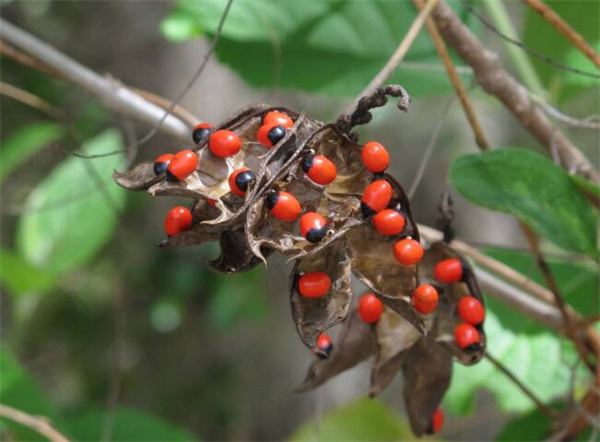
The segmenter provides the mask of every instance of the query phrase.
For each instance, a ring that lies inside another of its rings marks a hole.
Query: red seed
[[[362,150],[362,159],[365,166],[369,171],[376,173],[382,172],[388,168],[390,161],[390,157],[388,152],[384,146],[377,142],[372,141],[365,144]]]
[[[467,324],[459,324],[455,329],[454,334],[456,342],[459,348],[464,349],[474,344],[480,343],[480,337],[479,333],[476,328],[471,325]]]
[[[298,290],[303,297],[310,298],[317,298],[326,295],[331,286],[331,281],[329,276],[323,272],[310,272],[312,273],[307,273],[299,278],[298,283]]]
[[[394,245],[394,254],[396,259],[403,265],[410,266],[418,263],[422,259],[424,252],[422,247],[419,242],[415,240],[410,238],[406,238],[399,241]]]
[[[282,126],[287,129],[293,126],[294,122],[289,116],[282,112],[276,111],[269,111],[265,116],[263,120],[263,125],[271,125],[278,126],[276,125]]]
[[[414,292],[413,291],[412,302],[415,310],[422,314],[428,314],[432,312],[437,308],[439,297],[437,290],[433,286],[429,284],[423,284],[418,286]]]
[[[300,227],[301,235],[307,239],[310,243],[317,243],[326,235],[328,230],[327,226],[327,222],[324,217],[315,212],[307,212],[300,218]]]
[[[403,215],[396,211],[391,209],[385,209],[378,213],[373,217],[373,225],[375,229],[380,233],[386,235],[396,235],[402,232],[404,228],[405,224],[405,219]]]
[[[174,156],[174,154],[163,154],[156,159],[154,163],[153,169],[155,174],[158,175],[163,172],[166,171],[168,164],[170,163]]]
[[[181,206],[176,206],[169,211],[165,219],[164,229],[166,234],[169,236],[173,236],[178,234],[187,230],[191,227],[192,223],[192,215],[190,211],[185,207]]]
[[[459,259],[455,258],[451,258],[440,261],[436,264],[434,268],[434,275],[437,280],[443,283],[454,283],[462,280],[463,276],[463,267],[462,263]]]
[[[309,155],[302,163],[302,168],[311,180],[320,185],[327,185],[334,181],[337,175],[337,170],[335,164],[325,156],[321,155]]]
[[[284,221],[293,221],[301,214],[301,205],[293,194],[283,191],[274,191],[268,193],[265,198],[265,204],[270,213],[277,218]]]
[[[236,170],[230,175],[228,180],[230,189],[232,193],[238,196],[243,196],[245,195],[249,185],[255,181],[256,177],[254,173],[250,170],[246,168],[241,168]]]
[[[209,135],[213,128],[212,124],[206,123],[199,123],[193,127],[192,137],[193,141],[197,144]]]
[[[363,194],[361,201],[361,208],[364,215],[368,216],[381,211],[387,207],[392,197],[392,189],[390,184],[385,180],[377,180],[367,186]]]
[[[370,294],[363,295],[359,301],[358,310],[359,315],[363,321],[370,324],[375,323],[380,319],[383,312],[384,307],[382,302],[372,293]]]
[[[458,306],[458,311],[459,315],[464,322],[471,325],[475,326],[480,324],[484,322],[485,316],[485,309],[479,300],[474,297],[470,296],[465,296],[459,301]]]
[[[435,411],[432,418],[432,422],[431,427],[433,434],[435,434],[439,432],[443,426],[445,418],[442,410],[438,408]]]
[[[213,155],[223,158],[233,156],[237,154],[241,148],[242,142],[236,133],[228,130],[219,130],[211,134],[209,141],[209,148]]]
[[[183,181],[194,172],[198,164],[198,157],[196,153],[191,150],[184,150],[177,152],[171,160],[167,167],[167,179],[171,181]]]

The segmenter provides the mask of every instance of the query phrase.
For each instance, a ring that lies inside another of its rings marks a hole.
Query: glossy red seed
[[[255,177],[253,172],[246,168],[241,168],[236,170],[230,175],[228,180],[230,189],[232,193],[238,196],[244,196],[246,193],[249,184],[254,181]]]
[[[464,349],[474,344],[480,343],[480,337],[479,333],[476,328],[469,324],[460,324],[454,329],[454,334],[456,342],[459,348]]]
[[[306,212],[300,219],[300,229],[301,235],[311,242],[317,242],[321,240],[324,236],[326,232],[327,226],[327,222],[324,217],[315,212]]]
[[[270,213],[277,218],[284,221],[294,221],[301,214],[301,205],[293,194],[283,191],[279,191],[277,192],[273,192],[267,195],[266,202],[267,207]]]
[[[459,315],[464,322],[471,325],[475,326],[480,324],[484,322],[485,318],[485,309],[480,301],[474,297],[470,296],[465,296],[459,301],[458,306],[458,311]]]
[[[271,111],[266,114],[263,120],[263,125],[271,125],[278,126],[276,125],[282,126],[287,129],[293,126],[294,122],[289,116],[282,112],[276,111]]]
[[[175,154],[163,154],[156,159],[154,163],[153,169],[155,174],[158,175],[163,172],[166,171],[168,165],[173,158]]]
[[[439,297],[437,290],[433,286],[429,284],[421,284],[413,293],[412,300],[413,306],[415,310],[422,314],[428,314],[432,312],[437,308]]]
[[[363,321],[370,324],[375,323],[380,319],[384,308],[383,304],[375,295],[371,293],[362,296],[359,301],[358,307],[358,311],[359,315]]]
[[[332,345],[332,341],[328,335],[324,333],[321,333],[318,338],[317,341],[317,347],[321,350],[327,351]]]
[[[166,234],[170,236],[176,235],[187,230],[191,227],[192,223],[192,216],[190,211],[186,207],[178,206],[171,209],[168,213],[165,219],[164,229]]]
[[[436,409],[432,417],[432,421],[431,428],[433,433],[435,434],[439,432],[443,426],[445,418],[442,410],[438,408],[439,409]]]
[[[413,239],[408,238],[398,241],[394,246],[394,255],[397,260],[403,265],[409,266],[418,263],[422,259],[424,252],[422,247],[419,242]]]
[[[454,283],[462,280],[463,276],[463,267],[460,259],[454,258],[443,260],[437,263],[434,268],[434,275],[437,280],[444,283]]]
[[[390,184],[385,180],[377,180],[367,186],[363,194],[361,201],[361,206],[364,214],[368,216],[368,215],[382,211],[388,206],[392,196],[392,189]]]
[[[363,162],[368,170],[375,173],[382,172],[388,168],[390,161],[390,157],[388,152],[384,146],[377,142],[372,141],[366,143],[363,148],[361,153]]]
[[[321,155],[311,155],[304,160],[301,167],[311,180],[320,185],[327,185],[334,181],[337,175],[337,170],[335,164],[325,156]]]
[[[211,134],[209,141],[209,148],[213,155],[223,158],[233,156],[237,154],[241,148],[242,142],[236,133],[228,130],[219,130]]]
[[[214,126],[208,123],[199,123],[193,127],[192,138],[195,143],[197,144],[210,134],[210,130],[211,131],[213,127]]]
[[[274,145],[269,137],[269,133],[279,125],[275,123],[269,124],[263,124],[259,129],[257,136],[257,140],[264,146],[269,148]]]
[[[167,167],[168,179],[174,181],[183,181],[194,172],[198,164],[198,157],[196,153],[191,150],[184,150],[177,152],[171,160]]]
[[[307,298],[317,298],[326,295],[331,286],[331,281],[329,276],[323,272],[310,272],[312,273],[307,273],[299,278],[298,283],[298,290],[301,295]]]
[[[391,209],[385,209],[378,213],[373,217],[373,225],[375,229],[380,233],[386,235],[396,235],[402,232],[404,228],[405,224],[405,219],[403,215],[396,211]]]
[[[208,197],[207,202],[210,206],[214,207],[216,206],[217,200],[209,198]]]

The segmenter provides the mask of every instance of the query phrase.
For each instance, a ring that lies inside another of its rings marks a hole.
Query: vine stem
[[[425,6],[413,22],[403,39],[395,51],[380,71],[362,91],[350,106],[348,107],[347,112],[351,112],[356,107],[359,100],[362,97],[371,95],[390,78],[395,70],[402,61],[417,37],[424,24],[426,19],[437,4],[438,0],[428,0]]]
[[[564,36],[580,51],[593,62],[596,66],[600,68],[600,56],[585,40],[582,36],[565,21],[548,5],[540,0],[523,0],[528,6],[538,14]]]
[[[51,426],[45,418],[31,415],[17,409],[4,405],[0,405],[0,416],[4,417],[27,427],[37,432],[48,439],[53,442],[70,442],[67,438]]]
[[[155,127],[165,116],[165,111],[122,85],[116,80],[103,77],[64,54],[48,44],[1,18],[0,19],[0,38],[21,49],[33,57],[61,74],[67,80],[79,86],[101,101],[108,107],[117,113],[127,115]],[[175,137],[179,140],[189,142],[190,127],[173,115],[167,115],[160,127],[164,132]]]
[[[506,44],[507,51],[512,61],[512,65],[527,88],[535,94],[541,97],[545,97],[547,93],[541,81],[530,60],[524,52],[518,47]],[[491,20],[498,30],[507,36],[515,40],[518,39],[518,35],[504,6],[503,2],[499,0],[484,1],[483,4],[487,11]]]
[[[466,63],[472,67],[477,80],[486,92],[497,97],[525,128],[551,153],[556,151],[560,158],[561,165],[570,173],[577,173],[594,182],[600,184],[600,175],[591,163],[576,146],[572,144],[564,134],[554,126],[542,111],[538,109],[531,97],[529,91],[504,69],[497,54],[488,50],[480,41],[462,22],[443,0],[439,0],[431,15],[435,22],[439,32],[446,42]],[[498,3],[489,1],[484,3]]]

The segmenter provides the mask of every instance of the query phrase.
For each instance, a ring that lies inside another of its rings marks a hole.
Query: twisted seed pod
[[[439,260],[460,256],[444,243],[433,244],[419,265],[400,265],[394,256],[393,247],[398,240],[407,237],[419,240],[419,233],[411,212],[409,201],[400,184],[389,174],[374,174],[364,167],[353,126],[371,121],[371,108],[385,105],[388,95],[400,97],[400,108],[405,111],[410,99],[402,87],[393,85],[379,89],[372,96],[361,99],[353,112],[343,115],[333,124],[325,124],[288,109],[260,104],[248,107],[214,129],[235,131],[244,145],[236,155],[226,158],[215,157],[208,148],[208,138],[201,141],[195,148],[199,160],[196,170],[182,182],[167,181],[165,173],[155,175],[152,162],[142,163],[126,173],[114,172],[116,183],[130,190],[145,190],[154,196],[183,196],[191,199],[192,225],[190,229],[162,241],[159,246],[167,248],[197,245],[210,241],[219,241],[221,252],[219,257],[208,264],[217,271],[231,273],[246,271],[263,262],[273,252],[280,252],[294,262],[290,282],[292,314],[301,340],[312,350],[325,356],[316,344],[320,333],[342,322],[342,333],[330,358],[316,361],[298,391],[310,391],[337,374],[374,355],[370,394],[377,395],[392,381],[398,371],[402,370],[406,379],[405,396],[412,429],[418,436],[424,433],[449,384],[452,356],[466,365],[477,362],[485,353],[485,336],[481,328],[481,346],[461,350],[454,342],[453,330],[458,321],[456,310],[459,299],[469,294],[483,302],[477,283],[467,262],[463,260],[465,282],[441,285],[433,281],[433,267]],[[265,196],[271,191],[284,191],[293,194],[299,202],[303,212],[316,212],[327,220],[328,233],[318,242],[313,243],[298,235],[296,223],[278,219],[270,213],[265,204]],[[388,236],[378,233],[371,225],[371,218],[361,213],[361,196],[370,182],[385,179],[393,189],[389,207],[400,212],[405,218],[404,229],[396,235]],[[385,305],[381,319],[374,325],[364,323],[352,305],[351,275],[362,281]],[[265,114],[273,110],[284,111],[295,122],[275,146],[267,148],[257,142],[257,134]],[[323,155],[333,163],[337,172],[335,180],[326,186],[315,183],[304,172],[301,165],[307,155]],[[415,288],[422,282],[430,282],[438,288],[440,300],[437,310],[429,315],[421,315],[413,308],[411,298]],[[298,280],[303,273],[325,272],[331,281],[330,288],[323,297],[307,298],[299,293]],[[235,195],[229,189],[229,175],[240,167],[254,171],[255,178],[243,197]]]

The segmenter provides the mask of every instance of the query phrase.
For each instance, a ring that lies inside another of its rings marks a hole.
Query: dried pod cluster
[[[155,162],[145,162],[125,174],[115,173],[116,182],[129,190],[146,190],[153,195],[190,197],[190,209],[179,206],[170,211],[164,223],[168,237],[160,245],[165,248],[195,245],[210,241],[220,242],[221,256],[208,264],[217,271],[231,273],[251,269],[277,250],[295,263],[290,277],[292,314],[302,341],[319,356],[299,391],[310,390],[374,354],[371,394],[378,394],[401,369],[406,379],[405,394],[412,429],[419,435],[442,424],[436,410],[449,383],[453,354],[460,363],[471,364],[482,358],[486,346],[483,330],[483,301],[469,265],[444,243],[433,244],[425,254],[419,242],[419,233],[403,189],[393,177],[385,173],[390,157],[384,146],[373,141],[359,146],[353,127],[370,121],[372,108],[385,105],[388,96],[400,97],[399,107],[405,111],[410,98],[400,86],[387,86],[360,100],[354,112],[343,115],[333,124],[324,124],[292,110],[261,105],[250,106],[216,127],[202,123],[193,129],[194,149],[160,156]],[[370,293],[360,300],[358,309],[352,309],[352,274],[366,285]],[[343,321],[342,332],[335,343],[324,332]]]

